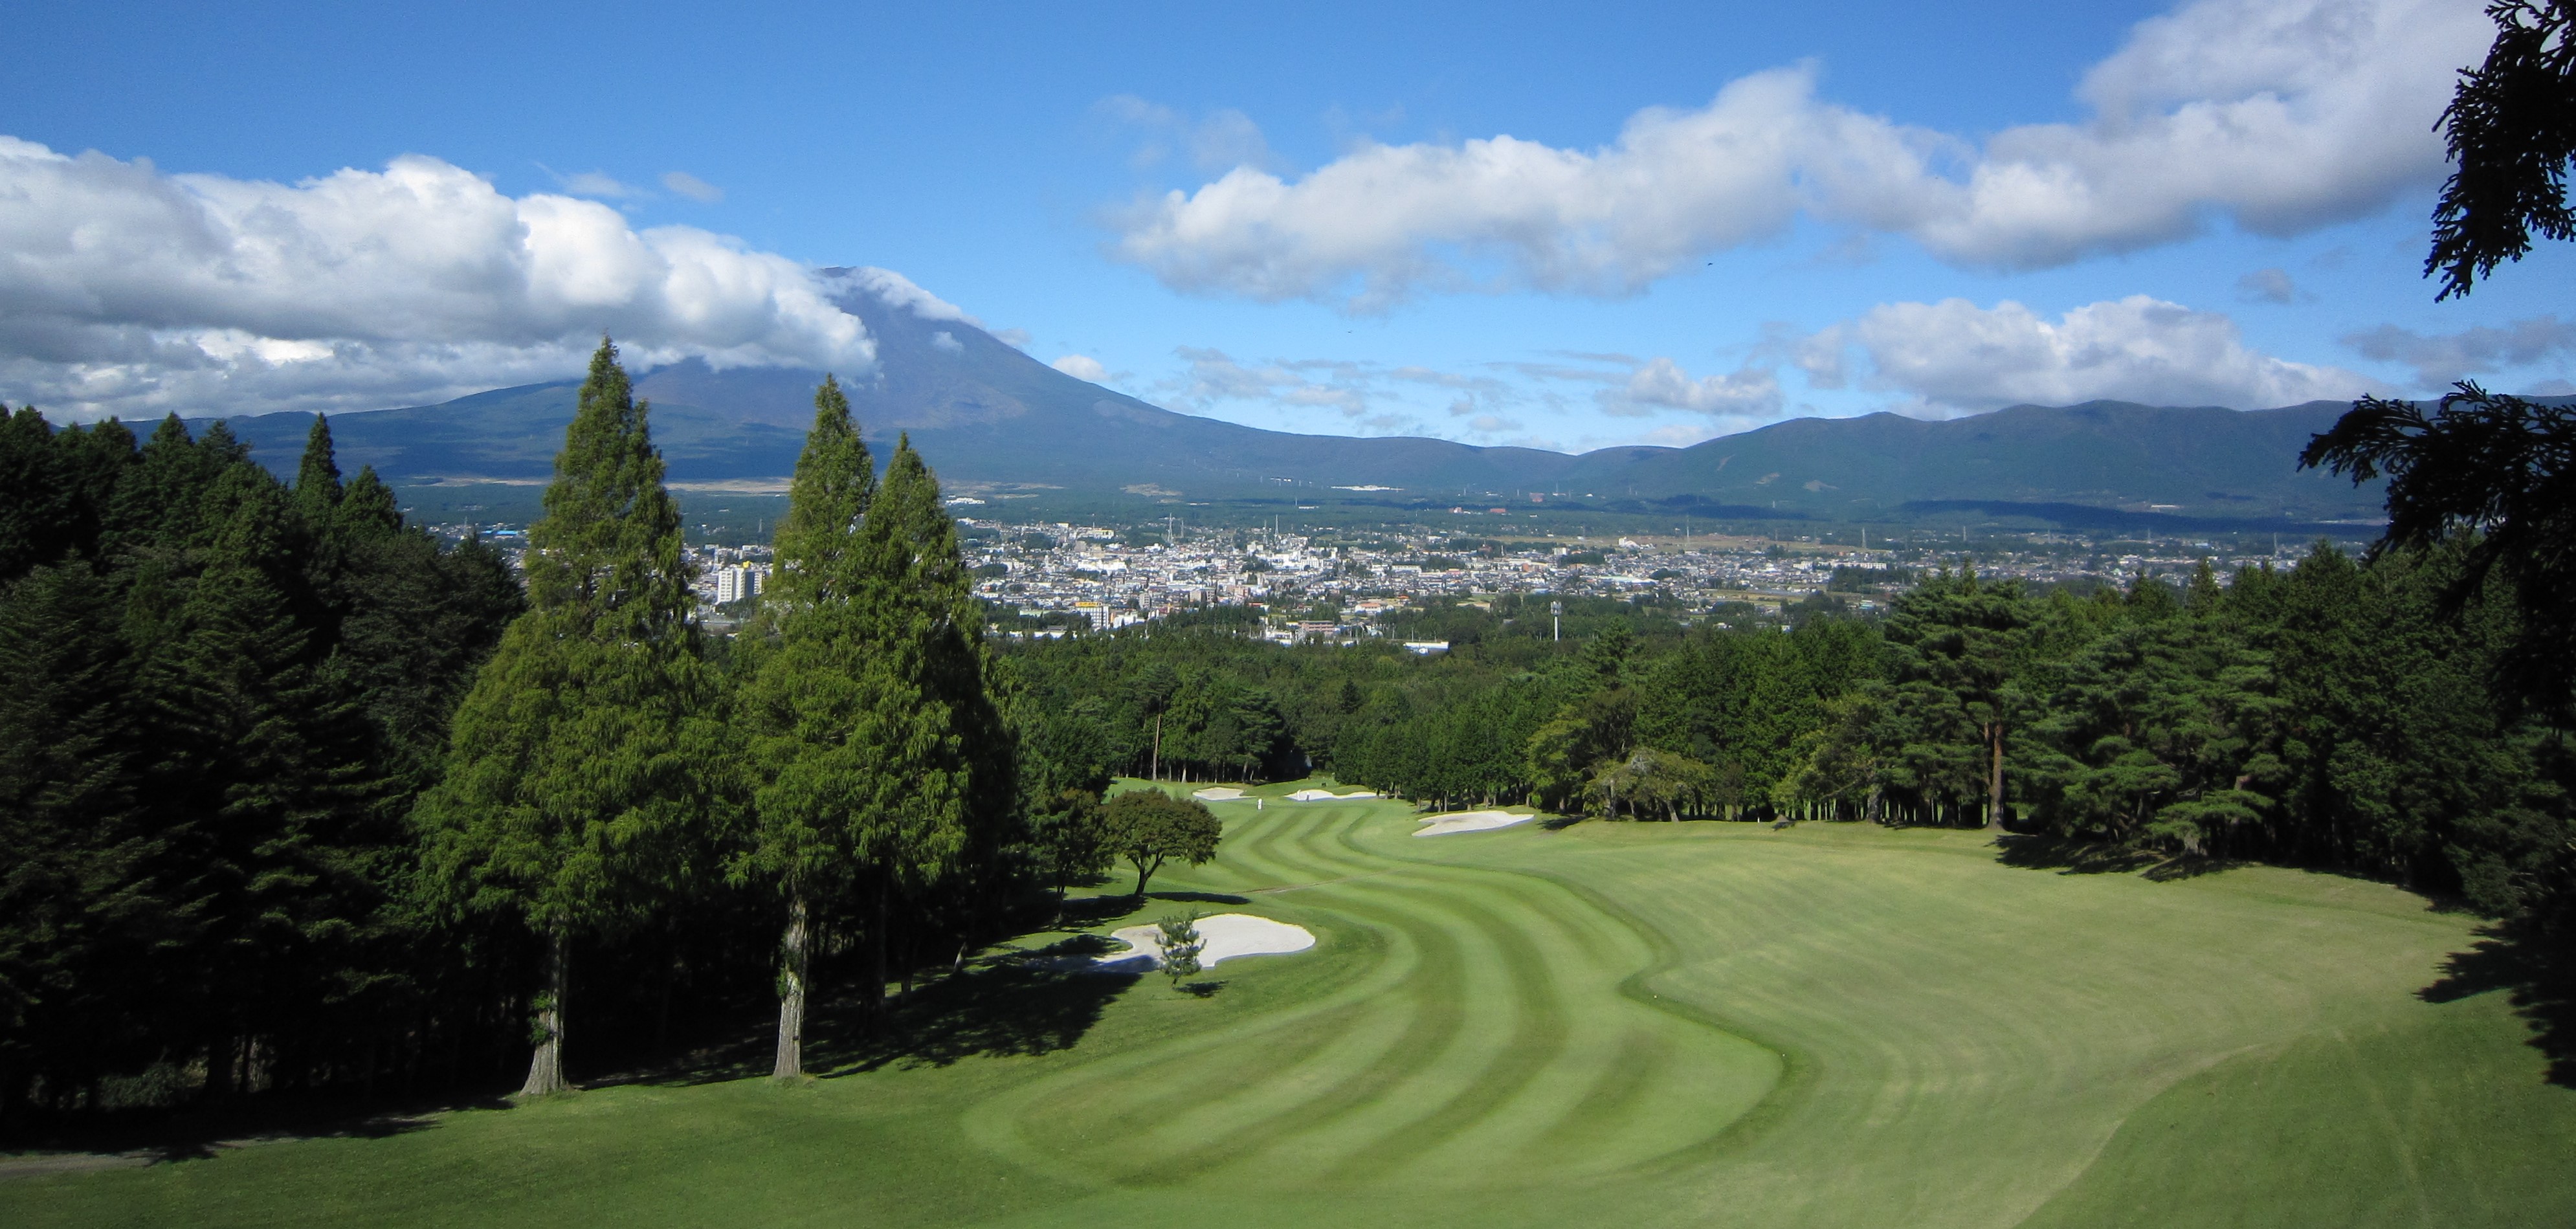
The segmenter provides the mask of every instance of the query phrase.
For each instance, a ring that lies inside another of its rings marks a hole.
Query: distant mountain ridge
[[[1797,419],[1683,448],[1615,447],[1578,455],[1422,438],[1313,436],[1268,431],[1167,410],[1054,370],[971,323],[900,306],[850,283],[837,302],[862,320],[878,344],[878,368],[843,378],[872,446],[905,431],[955,490],[1056,490],[1209,499],[1293,490],[1302,498],[1357,498],[1332,487],[1394,487],[1405,502],[1523,500],[1532,492],[1597,497],[1600,501],[1873,521],[1958,501],[2067,505],[2202,518],[2326,520],[2375,516],[2379,491],[2294,467],[2299,448],[2349,407],[2333,401],[2254,411],[2099,401],[2058,408],[2023,405],[1968,418],[1932,422],[1883,413],[1848,419]],[[393,484],[545,479],[574,407],[575,381],[497,389],[435,405],[333,416],[343,469],[370,463]],[[820,371],[712,368],[693,360],[650,372],[637,381],[675,482],[774,479],[793,472]],[[291,473],[312,415],[285,412],[229,420],[263,462]]]

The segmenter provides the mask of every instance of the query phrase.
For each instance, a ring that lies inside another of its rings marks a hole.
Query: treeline
[[[1564,640],[1555,640],[1548,596],[1501,595],[1484,607],[1451,603],[1398,616],[1394,633],[1348,645],[1282,646],[1258,640],[1258,614],[1220,608],[1099,635],[1010,646],[1004,661],[1035,701],[1032,737],[1091,755],[1117,771],[1180,780],[1280,779],[1327,771],[1343,781],[1433,803],[1573,803],[1578,784],[1535,771],[1534,741],[1547,761],[1587,770],[1647,743],[1724,770],[1738,788],[1689,812],[1742,814],[1794,768],[1796,736],[1824,722],[1827,703],[1878,670],[1878,632],[1871,622],[1818,617],[1763,631],[1690,626],[1662,599],[1561,598]],[[1452,644],[1447,653],[1421,658],[1399,643],[1428,627]]]
[[[1192,778],[1331,773],[1342,781],[1441,806],[1521,802],[1603,817],[1866,820],[1898,825],[2004,826],[2086,847],[2212,859],[2266,859],[2360,871],[2510,915],[2561,897],[2569,873],[2571,764],[2562,730],[2498,697],[2516,620],[2507,600],[2446,608],[2464,545],[2353,560],[2322,545],[2291,569],[2249,568],[2225,583],[2206,565],[2188,584],[2040,593],[1961,570],[1926,576],[1875,622],[1817,611],[1782,629],[1684,628],[1654,606],[1578,598],[1581,644],[1551,642],[1544,600],[1443,606],[1408,617],[1450,633],[1451,652],[1425,661],[1387,645],[1280,647],[1222,623],[1170,624],[1012,649],[1011,660],[1045,709],[1044,735],[1132,772]]]
[[[2443,606],[2461,563],[2459,544],[2428,551],[2391,551],[2363,564],[2321,545],[2292,569],[2248,568],[2223,585],[2206,564],[2181,592],[2150,582],[2081,599],[2059,592],[2043,599],[1966,574],[1937,576],[1896,601],[1887,621],[1886,673],[1840,700],[1776,799],[1843,817],[1907,821],[1978,818],[2091,845],[2224,859],[2262,859],[2359,871],[2512,915],[2560,898],[2569,867],[2571,765],[2563,731],[2500,698],[2498,670],[2516,636],[2509,602],[2477,602],[2455,619]]]
[[[278,483],[218,423],[194,440],[174,417],[139,448],[119,423],[56,430],[30,409],[10,415],[0,447],[0,666],[0,850],[0,1126],[48,1114],[306,1090],[414,1091],[488,1083],[523,1062],[529,1094],[564,1088],[568,1037],[592,1071],[640,1061],[775,1002],[780,1074],[800,1072],[810,985],[839,981],[870,1025],[883,1019],[885,991],[991,937],[1043,921],[1062,885],[1096,876],[1131,845],[1174,857],[1171,818],[1126,823],[1100,803],[1106,765],[1022,748],[1027,704],[993,662],[935,476],[905,442],[879,475],[836,384],[826,381],[777,540],[777,587],[738,640],[708,637],[692,619],[689,564],[648,422],[610,345],[596,355],[519,574],[479,541],[449,547],[404,520],[372,471],[340,480],[326,423],[318,420],[295,483]]]

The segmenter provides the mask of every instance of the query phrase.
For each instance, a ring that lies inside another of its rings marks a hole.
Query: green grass
[[[2383,885],[2259,867],[2173,882],[2006,867],[1980,834],[1706,824],[1535,826],[1417,840],[1406,808],[1384,803],[1220,805],[1229,832],[1217,863],[1156,876],[1157,891],[1222,894],[1318,933],[1313,952],[1220,965],[1204,998],[1143,978],[1103,1003],[1068,1004],[1072,1045],[992,1045],[960,1033],[952,1054],[782,1088],[761,1080],[609,1088],[519,1109],[453,1112],[405,1135],[263,1144],[203,1161],[0,1183],[0,1223],[12,1225],[1164,1225],[2515,1225],[2576,1223],[2576,1093],[2544,1082],[2545,1061],[2499,991],[2435,1003],[2418,996],[2473,939],[2473,924]],[[1098,930],[1172,910],[1161,901]]]

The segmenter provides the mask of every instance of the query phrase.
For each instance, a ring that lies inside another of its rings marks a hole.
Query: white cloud
[[[951,332],[943,330],[932,333],[931,344],[933,348],[954,354],[962,354],[965,348]]]
[[[2413,366],[2418,386],[2437,390],[2465,378],[2506,368],[2528,366],[2557,356],[2576,354],[2576,324],[2563,323],[2552,314],[2515,321],[2501,327],[2481,326],[2450,334],[2426,335],[2388,324],[2344,336],[2343,344],[2368,358]]]
[[[1687,447],[1724,434],[1730,434],[1747,428],[1700,422],[1681,422],[1664,425],[1648,432],[1638,443],[1678,448]]]
[[[1316,299],[1376,311],[1421,291],[1527,289],[1594,295],[1630,295],[1704,252],[1775,237],[1803,210],[1830,223],[1905,235],[1952,264],[1984,268],[2042,268],[2188,237],[2217,215],[2258,234],[2288,235],[2357,216],[2442,173],[2443,149],[2431,126],[2449,97],[2453,70],[2480,57],[2492,30],[2474,4],[2456,0],[2197,0],[2134,28],[2124,46],[2089,72],[2077,93],[2093,112],[2083,124],[2025,124],[1974,142],[1819,101],[1812,65],[1772,70],[1729,82],[1705,108],[1640,110],[1610,144],[1586,152],[1501,136],[1448,144],[1367,143],[1297,180],[1246,162],[1193,191],[1143,200],[1114,216],[1112,252],[1180,290],[1267,300]]]
[[[1855,351],[1868,362],[1863,385],[1910,394],[1928,410],[1977,411],[2018,403],[2063,405],[2101,398],[2176,405],[2216,404],[2251,409],[2385,391],[2385,385],[2350,371],[2277,359],[2249,349],[2230,317],[2140,296],[2079,306],[2051,322],[2012,300],[1984,309],[1963,299],[1887,304],[1807,338],[1796,359],[1818,387],[1839,387],[1852,380],[1851,357]]]
[[[918,318],[929,320],[951,320],[982,327],[981,321],[918,286],[900,273],[876,267],[827,268],[820,273],[826,282],[845,283],[867,291],[891,306],[908,309]]]
[[[1677,409],[1730,418],[1754,418],[1775,415],[1781,407],[1782,394],[1773,370],[1748,364],[1730,375],[1711,375],[1694,380],[1670,357],[1658,357],[1636,369],[1621,388],[1605,391],[1601,398],[1604,409],[1614,413],[1642,414],[1657,409]]]
[[[1295,409],[1331,409],[1350,419],[1361,419],[1371,408],[1368,372],[1364,365],[1328,360],[1287,360],[1248,365],[1215,348],[1181,347],[1174,352],[1188,364],[1186,376],[1165,386],[1178,402],[1203,410],[1221,402],[1271,403]]]
[[[1025,351],[1033,341],[1033,334],[1025,328],[1012,327],[1008,328],[988,330],[989,335],[1009,346]]]
[[[724,190],[684,171],[674,170],[661,175],[661,181],[665,188],[681,196],[703,203],[711,204],[721,202],[725,196]]]
[[[1110,376],[1104,365],[1094,358],[1078,354],[1069,354],[1055,360],[1050,365],[1057,370],[1078,379],[1097,384],[1106,382]]]
[[[695,356],[717,365],[787,365],[861,371],[874,363],[874,344],[858,319],[829,302],[828,287],[812,270],[722,236],[684,226],[634,230],[614,208],[557,194],[506,197],[478,176],[431,157],[401,156],[380,172],[347,169],[292,185],[162,172],[146,161],[61,153],[0,135],[0,341],[0,393],[77,416],[378,406],[575,373],[602,331],[616,336],[631,361],[644,366]]]

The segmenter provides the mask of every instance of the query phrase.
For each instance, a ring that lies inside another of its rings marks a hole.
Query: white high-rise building
[[[715,594],[717,605],[727,604],[755,596],[761,591],[763,576],[761,571],[750,565],[719,566],[715,571]]]

